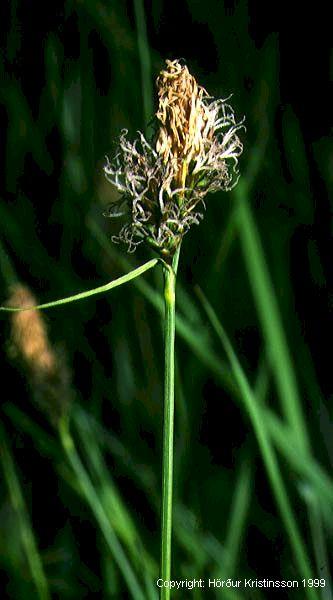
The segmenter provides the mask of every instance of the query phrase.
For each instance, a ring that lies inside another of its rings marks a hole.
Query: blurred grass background
[[[281,579],[325,578],[326,587],[273,592],[280,598],[331,599],[333,480],[331,343],[332,323],[332,251],[330,194],[332,190],[330,52],[326,9],[302,14],[302,26],[281,4],[259,9],[256,3],[183,0],[50,2],[33,10],[31,3],[15,0],[3,4],[1,51],[1,121],[3,130],[0,215],[2,303],[8,298],[10,286],[18,280],[44,302],[105,283],[152,257],[141,246],[133,257],[109,241],[120,225],[102,216],[114,193],[102,175],[104,156],[114,152],[114,142],[121,128],[145,130],[154,109],[153,84],[165,58],[184,57],[200,84],[219,98],[234,93],[232,103],[238,116],[246,115],[245,150],[240,162],[242,178],[232,193],[209,196],[204,222],[184,238],[178,289],[174,547],[173,578],[262,578]],[[42,412],[29,371],[12,349],[9,316],[1,317],[1,418],[0,557],[2,598],[157,598],[156,578],[158,574],[163,362],[161,275],[157,269],[105,296],[45,312],[50,341],[71,371],[71,432],[59,436],[48,417],[58,399],[45,390]],[[267,593],[255,588],[248,597],[236,589],[207,588],[173,593],[175,598],[267,598]],[[316,29],[322,34],[315,46],[307,41]]]

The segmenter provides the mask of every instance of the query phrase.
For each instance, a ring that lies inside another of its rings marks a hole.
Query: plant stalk
[[[172,521],[173,477],[173,451],[174,429],[174,385],[175,357],[174,353],[175,337],[175,294],[176,274],[179,256],[179,249],[175,255],[172,266],[165,264],[164,269],[164,301],[165,307],[164,330],[165,360],[164,414],[163,437],[162,493],[161,563],[160,576],[163,582],[169,582],[171,573],[171,555]],[[162,586],[160,589],[160,600],[169,600],[170,596],[170,588]]]

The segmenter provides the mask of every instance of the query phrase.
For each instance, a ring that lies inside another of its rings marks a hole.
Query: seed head
[[[11,354],[17,357],[25,368],[30,381],[34,397],[41,408],[46,412],[52,422],[55,426],[68,410],[72,397],[69,372],[63,357],[50,343],[45,322],[40,312],[35,310],[27,310],[11,314]],[[17,284],[12,287],[8,305],[26,309],[26,308],[38,304],[35,297],[25,285]]]
[[[198,224],[201,218],[205,194],[219,190],[228,191],[238,182],[238,158],[244,148],[236,132],[245,125],[236,122],[233,110],[226,100],[211,98],[203,87],[199,86],[187,67],[176,60],[172,61],[167,60],[165,69],[161,71],[156,81],[158,97],[158,108],[155,115],[156,133],[150,144],[139,131],[139,138],[132,143],[127,139],[127,131],[123,130],[119,140],[118,153],[112,161],[107,160],[104,170],[108,179],[121,194],[120,199],[111,205],[108,216],[116,216],[128,212],[129,220],[113,240],[127,243],[129,251],[133,251],[138,244],[145,241],[165,257],[172,256],[184,235],[193,224]]]

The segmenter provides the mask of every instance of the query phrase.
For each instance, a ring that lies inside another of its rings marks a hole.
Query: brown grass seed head
[[[45,412],[55,427],[68,412],[73,396],[69,371],[63,354],[53,347],[49,339],[44,317],[38,310],[24,310],[24,311],[11,313],[11,353],[23,363],[33,392],[33,396],[40,408]],[[8,305],[26,309],[39,303],[27,287],[17,283],[11,290]]]

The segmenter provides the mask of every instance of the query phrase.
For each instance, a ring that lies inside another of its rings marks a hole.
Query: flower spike
[[[107,178],[121,194],[119,200],[111,206],[109,216],[115,216],[127,209],[129,220],[113,240],[126,243],[130,252],[135,250],[136,246],[144,241],[156,250],[162,257],[172,257],[183,237],[193,224],[198,224],[203,215],[204,198],[208,192],[229,191],[238,181],[238,159],[243,150],[243,146],[237,134],[240,129],[244,128],[243,121],[237,122],[228,100],[214,99],[198,84],[185,65],[176,60],[167,60],[165,69],[161,71],[156,81],[158,96],[158,108],[155,115],[156,133],[152,143],[148,142],[142,134],[132,143],[127,138],[127,129],[120,134],[118,152],[113,160],[107,160],[104,170]]]

